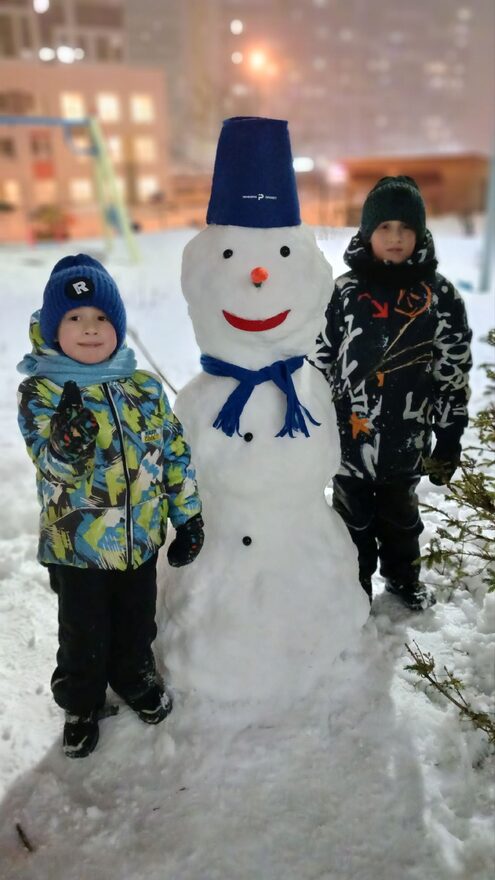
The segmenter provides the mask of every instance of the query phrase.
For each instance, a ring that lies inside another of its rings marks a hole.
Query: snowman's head
[[[277,360],[311,352],[318,334],[323,326],[325,309],[332,291],[332,270],[317,245],[312,229],[304,225],[262,229],[237,226],[210,225],[189,242],[184,251],[182,266],[182,287],[201,352],[255,370]]]

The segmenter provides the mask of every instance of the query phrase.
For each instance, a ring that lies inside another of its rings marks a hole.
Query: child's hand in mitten
[[[50,424],[50,444],[56,455],[65,460],[75,460],[81,457],[87,457],[92,453],[99,427],[95,417],[91,411],[84,407],[80,391],[76,383],[68,380],[64,385],[63,392]]]
[[[461,448],[459,444],[448,447],[438,441],[430,457],[425,460],[425,469],[431,483],[438,486],[447,485],[451,480],[460,462],[461,454]]]
[[[196,514],[185,523],[177,527],[176,536],[168,548],[167,557],[170,565],[174,567],[179,567],[191,563],[199,553],[202,547],[204,541],[203,522],[201,514]]]

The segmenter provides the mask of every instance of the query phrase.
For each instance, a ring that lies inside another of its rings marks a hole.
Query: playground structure
[[[67,119],[59,117],[41,116],[0,115],[0,126],[11,126],[22,125],[37,128],[56,127],[62,130],[65,142],[70,150],[77,155],[88,155],[93,161],[93,172],[96,197],[107,247],[110,251],[115,233],[122,235],[129,255],[133,262],[139,262],[139,250],[125,204],[120,192],[112,163],[98,120],[92,116],[76,119]],[[74,130],[87,132],[88,146],[81,146],[76,143],[73,136]]]

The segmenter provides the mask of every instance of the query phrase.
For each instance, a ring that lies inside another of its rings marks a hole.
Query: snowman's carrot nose
[[[267,280],[269,276],[268,270],[263,267],[256,267],[251,271],[250,276],[252,281],[256,286],[260,286],[263,282]]]

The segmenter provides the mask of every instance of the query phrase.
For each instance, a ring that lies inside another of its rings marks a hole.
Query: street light
[[[267,58],[266,54],[263,50],[257,49],[251,51],[248,57],[249,64],[252,70],[257,72],[265,70],[267,66]]]
[[[267,97],[271,79],[278,74],[278,66],[263,48],[254,48],[247,53],[247,64],[250,71],[253,76],[253,80],[257,88],[257,94],[259,105],[259,115],[263,115],[263,110]]]

